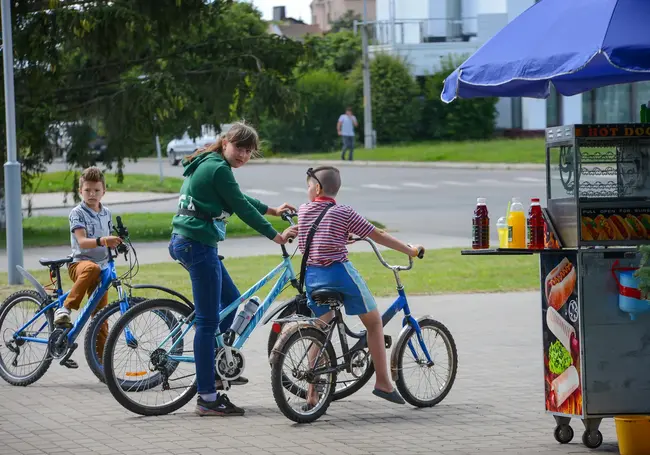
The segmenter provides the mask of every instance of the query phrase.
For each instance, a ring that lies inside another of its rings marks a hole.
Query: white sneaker
[[[71,315],[71,310],[64,307],[61,307],[56,310],[54,317],[54,324],[57,325],[69,325],[71,324],[70,313]]]

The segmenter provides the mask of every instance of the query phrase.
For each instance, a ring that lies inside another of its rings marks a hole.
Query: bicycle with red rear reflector
[[[342,372],[353,373],[361,371],[354,386],[357,390],[367,382],[374,372],[367,348],[367,338],[364,331],[355,344],[349,348],[347,341],[350,331],[342,316],[343,296],[335,290],[320,289],[312,292],[311,297],[315,304],[327,306],[336,314],[328,324],[316,318],[297,315],[274,320],[274,328],[281,331],[270,356],[272,389],[275,400],[282,413],[291,420],[298,423],[307,423],[315,421],[327,411],[336,391],[337,375]],[[409,266],[388,265],[373,240],[362,239],[370,244],[381,264],[393,272],[396,281],[397,297],[393,304],[381,315],[384,327],[400,310],[404,313],[403,328],[391,353],[390,367],[392,376],[401,395],[410,404],[417,407],[431,407],[441,402],[451,390],[456,376],[458,361],[456,346],[450,331],[441,323],[427,315],[416,320],[411,314],[404,287],[400,278],[400,272],[410,270],[413,266],[413,259],[409,258]],[[424,388],[428,385],[437,390],[426,392],[421,385],[413,386],[409,384],[410,380],[418,375],[423,377]],[[335,333],[339,334],[342,356],[338,357],[331,341]],[[317,393],[318,403],[308,399],[310,387]],[[441,354],[435,351],[439,341],[442,346]],[[423,257],[424,250],[418,256]]]

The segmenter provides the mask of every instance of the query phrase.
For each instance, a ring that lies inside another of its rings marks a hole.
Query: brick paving
[[[81,364],[78,370],[68,370],[55,363],[41,380],[27,388],[13,387],[0,380],[0,455],[75,454],[137,455],[150,454],[284,454],[303,453],[344,455],[412,453],[441,454],[552,454],[619,453],[612,419],[605,419],[600,427],[605,441],[598,450],[589,450],[581,444],[582,422],[572,420],[575,436],[572,444],[560,445],[553,439],[554,419],[543,411],[543,384],[539,298],[536,293],[498,294],[415,297],[411,299],[412,312],[417,316],[428,314],[447,325],[456,340],[459,356],[458,376],[451,392],[442,403],[432,409],[417,409],[389,404],[373,396],[369,385],[348,399],[332,403],[327,414],[314,424],[299,426],[288,420],[277,409],[270,390],[270,370],[265,355],[268,327],[259,327],[245,347],[249,384],[230,391],[231,400],[248,411],[245,416],[226,419],[197,417],[193,414],[194,400],[175,414],[158,417],[142,417],[125,410],[112,397],[104,385],[98,382],[87,367],[81,349],[73,356]],[[396,338],[401,321],[393,320],[385,332]],[[378,304],[384,308],[390,303],[383,298]]]

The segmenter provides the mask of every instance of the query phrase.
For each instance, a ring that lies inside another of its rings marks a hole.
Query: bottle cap
[[[513,197],[512,200],[513,203],[517,203],[520,202],[520,198],[516,197]]]
[[[486,198],[477,198],[477,204],[485,205],[486,203]]]
[[[531,198],[531,202],[538,202],[539,204],[540,200],[539,198],[538,198]]]

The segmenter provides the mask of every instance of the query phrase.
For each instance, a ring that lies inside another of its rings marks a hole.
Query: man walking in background
[[[345,161],[345,154],[346,150],[349,150],[349,160],[353,161],[354,141],[354,128],[358,126],[357,118],[352,113],[352,108],[347,106],[346,112],[339,117],[337,125],[337,129],[338,135],[342,137],[342,144],[343,142],[341,159]]]

